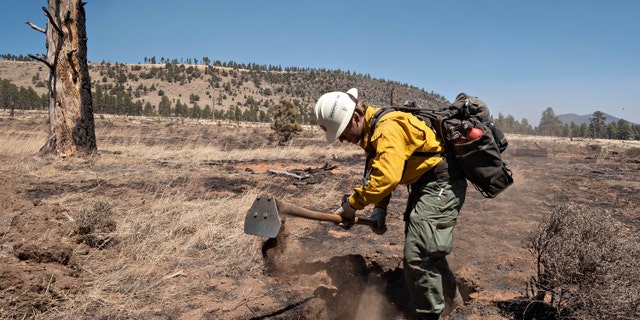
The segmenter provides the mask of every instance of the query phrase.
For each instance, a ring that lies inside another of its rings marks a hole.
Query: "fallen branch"
[[[318,168],[308,168],[303,171],[310,173],[314,173],[321,172],[330,171],[336,168],[338,166],[336,165],[329,165],[328,163],[324,163],[326,164],[322,167]]]
[[[312,297],[308,297],[298,302],[290,304],[280,309],[268,314],[260,316],[249,318],[252,320],[258,320],[265,319],[277,316],[282,314],[303,304],[314,298]],[[252,312],[254,311],[250,309]]]
[[[172,274],[168,275],[164,277],[163,276],[163,280],[165,280],[176,277],[181,276],[186,276],[186,273],[182,270],[180,270]]]
[[[283,171],[279,171],[271,169],[269,169],[266,171],[273,174],[277,174],[289,176],[293,177],[299,180],[310,178],[312,176],[309,174],[307,174],[303,176],[293,173]]]
[[[171,274],[165,276],[158,280],[150,286],[152,287],[156,287],[158,286],[167,280],[181,276],[185,276],[187,275],[182,269]]]

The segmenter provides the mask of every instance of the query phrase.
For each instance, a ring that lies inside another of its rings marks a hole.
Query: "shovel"
[[[245,219],[244,232],[247,234],[271,238],[275,238],[279,232],[281,227],[281,220],[279,214],[295,216],[313,220],[326,221],[337,223],[343,222],[343,218],[337,214],[322,213],[306,209],[286,202],[282,200],[278,200],[271,196],[258,196],[252,205]],[[353,223],[371,226],[375,226],[375,221],[356,217]]]

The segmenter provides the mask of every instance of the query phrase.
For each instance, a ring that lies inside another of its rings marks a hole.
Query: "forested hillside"
[[[128,64],[112,63],[89,63],[95,112],[132,115],[152,115],[247,121],[268,121],[271,107],[284,99],[291,100],[300,111],[302,124],[313,122],[311,111],[318,97],[327,91],[345,91],[353,86],[359,88],[361,98],[375,105],[401,104],[405,100],[417,101],[421,105],[436,107],[446,105],[447,101],[441,96],[401,83],[371,78],[369,75],[355,74],[349,71],[288,68],[250,64],[224,63],[218,61],[211,63],[205,59],[203,64],[186,64],[174,60],[163,63]],[[29,99],[16,99],[15,109],[38,109],[46,106],[46,84],[47,72],[39,62],[16,61],[0,61],[0,78],[18,87],[25,87],[13,91],[34,90]],[[6,96],[19,95],[19,91]]]

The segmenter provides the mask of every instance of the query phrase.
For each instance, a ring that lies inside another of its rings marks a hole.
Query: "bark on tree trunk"
[[[62,157],[86,155],[97,150],[91,93],[91,83],[88,70],[86,38],[86,25],[84,3],[79,0],[48,0],[48,9],[43,7],[48,20],[46,31],[47,56],[45,61],[42,57],[38,58],[50,68],[49,83],[49,123],[50,137],[46,144],[40,149],[40,153],[51,154],[56,154]]]

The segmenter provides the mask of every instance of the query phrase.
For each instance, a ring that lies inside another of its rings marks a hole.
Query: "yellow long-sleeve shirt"
[[[412,156],[415,152],[436,153],[441,153],[444,149],[442,144],[432,129],[428,127],[424,121],[407,112],[393,111],[382,116],[378,121],[372,135],[370,131],[372,118],[379,109],[371,106],[366,108],[363,135],[359,145],[365,150],[367,157],[375,152],[375,156],[368,161],[367,168],[370,172],[369,179],[361,186],[354,189],[354,193],[349,197],[349,202],[355,209],[360,210],[370,204],[374,204],[386,207],[388,201],[388,197],[399,184],[410,184],[415,182],[426,172],[442,161],[442,157]]]

